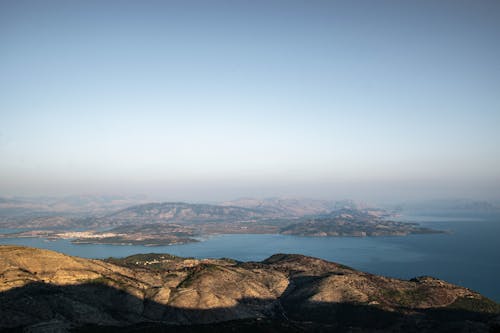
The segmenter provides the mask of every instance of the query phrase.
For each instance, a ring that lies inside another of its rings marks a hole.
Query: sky
[[[217,200],[249,196],[296,196],[382,200],[407,198],[460,197],[500,199],[500,2],[475,0],[341,1],[222,1],[84,0],[44,1],[0,0],[0,195],[64,195],[90,193],[144,194],[167,200]]]

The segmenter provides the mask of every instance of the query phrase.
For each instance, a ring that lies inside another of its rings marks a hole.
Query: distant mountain
[[[385,332],[495,332],[499,327],[494,321],[500,310],[498,304],[473,291],[430,277],[402,280],[369,274],[338,264],[315,258],[299,255],[277,254],[261,262],[239,262],[228,259],[187,259],[164,254],[141,254],[122,259],[95,260],[73,257],[42,249],[2,245],[0,249],[0,330],[35,332],[65,332],[70,330],[80,332],[168,332]]]
[[[115,195],[80,195],[78,196],[70,196],[50,201],[48,204],[49,210],[60,211],[86,211],[94,213],[98,213],[114,211],[118,209],[123,208],[140,203],[146,202],[146,198],[142,196],[130,196],[132,197]]]
[[[495,202],[482,200],[460,199],[438,199],[434,200],[427,200],[402,203],[397,207],[401,212],[430,215],[434,214],[439,215],[454,215],[458,216],[463,215],[479,215],[500,214],[500,202]]]
[[[130,207],[108,215],[101,219],[99,223],[108,223],[114,225],[139,224],[145,223],[172,222],[180,223],[185,222],[216,222],[239,221],[250,221],[270,217],[272,213],[265,209],[256,209],[232,206],[224,206],[205,204],[196,204],[180,202],[165,202],[163,203],[150,203]]]
[[[341,200],[335,201],[334,211],[335,210],[347,209],[358,210],[363,210],[367,209],[372,208],[372,206],[364,202],[352,200],[350,199],[343,199],[345,200]]]
[[[307,215],[312,215],[328,213],[338,208],[339,206],[338,202],[334,201],[310,199],[304,198],[284,198],[279,197],[275,198],[267,198],[263,199],[249,198],[244,198],[220,203],[224,206],[236,206],[243,207],[265,211],[281,217],[299,217]]]
[[[13,204],[18,204],[21,202],[18,200],[7,197],[0,197],[0,205]]]
[[[0,215],[0,225],[5,228],[26,228],[35,230],[18,232],[18,237],[48,237],[44,229],[52,229],[50,236],[58,238],[72,238],[67,235],[75,235],[73,242],[85,243],[166,245],[193,241],[195,237],[212,234],[275,233],[309,236],[368,236],[405,235],[416,233],[431,233],[436,231],[405,223],[386,220],[393,216],[385,210],[371,207],[351,200],[331,201],[308,199],[279,198],[259,199],[241,199],[216,205],[179,202],[148,203],[130,206],[108,214],[103,209],[119,206],[129,201],[113,197],[70,197],[61,201],[51,202],[50,207],[63,210],[87,207],[90,211],[87,216],[41,212],[30,215],[5,218]],[[74,228],[81,230],[86,229],[90,234],[72,234]],[[124,229],[103,232],[102,228],[113,228],[121,226],[128,227]],[[161,224],[165,227],[161,230],[157,224]],[[69,233],[61,233],[65,228]],[[141,226],[150,226],[141,230]],[[169,223],[178,225],[165,226]],[[174,233],[167,237],[167,232]]]
[[[297,218],[310,215],[329,214],[340,207],[359,207],[352,201],[342,203],[331,201],[308,199],[274,198],[262,199],[253,199],[247,198],[224,202],[218,205],[177,202],[151,203],[138,205],[126,208],[99,219],[99,224],[120,225],[165,222],[181,223],[186,222],[192,223],[213,222],[246,222],[267,219],[282,219]]]
[[[97,195],[82,195],[80,196],[54,197],[20,197],[12,198],[0,197],[0,217],[35,217],[61,215],[86,216],[104,214],[137,204],[145,202],[145,198],[138,196],[129,197],[125,196]]]

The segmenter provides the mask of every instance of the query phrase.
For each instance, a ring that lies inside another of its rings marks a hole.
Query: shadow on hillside
[[[358,304],[342,303],[297,302],[287,298],[286,294],[279,300],[248,298],[239,300],[236,306],[224,308],[200,309],[178,308],[139,298],[124,291],[98,283],[62,286],[40,283],[36,282],[25,286],[0,293],[0,331],[21,331],[28,326],[28,332],[58,332],[69,328],[77,332],[137,332],[141,331],[156,332],[330,332],[470,332],[497,332],[495,327],[488,328],[486,323],[491,319],[491,315],[470,311],[446,309],[423,310],[411,313],[402,313],[386,311],[376,307]]]

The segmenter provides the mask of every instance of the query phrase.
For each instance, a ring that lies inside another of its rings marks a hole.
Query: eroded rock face
[[[499,305],[470,290],[428,276],[407,281],[378,276],[358,271],[342,265],[300,255],[275,255],[261,262],[244,263],[222,259],[187,259],[165,255],[143,255],[105,261],[78,258],[51,251],[17,246],[0,246],[0,328],[28,327],[31,331],[65,329],[93,325],[120,327],[156,323],[155,325],[177,325],[210,324],[232,320],[267,320],[278,327],[286,327],[291,323],[299,330],[308,330],[312,324],[339,329],[356,326],[363,331],[378,330],[411,331],[414,327],[418,331],[448,329],[451,322],[463,328],[472,323],[475,330],[488,330],[488,321],[498,315]]]

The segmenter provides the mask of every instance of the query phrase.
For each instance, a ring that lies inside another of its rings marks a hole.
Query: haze
[[[0,195],[60,195],[84,193],[145,193],[165,199],[192,200],[216,200],[244,196],[290,195],[320,197],[345,197],[389,199],[453,196],[500,199],[500,1],[0,1]]]

